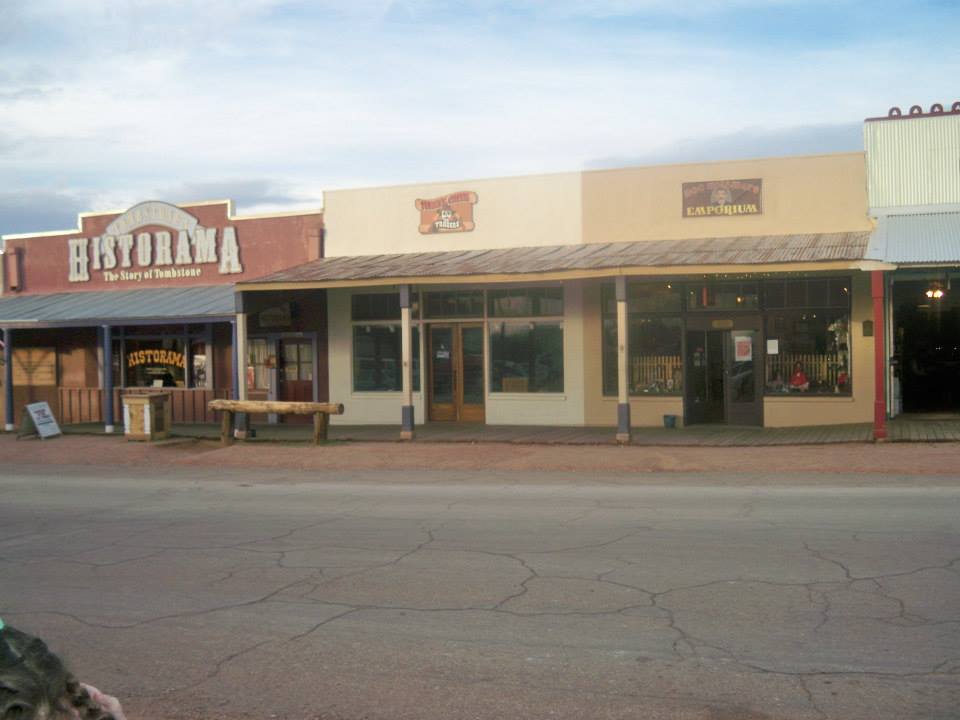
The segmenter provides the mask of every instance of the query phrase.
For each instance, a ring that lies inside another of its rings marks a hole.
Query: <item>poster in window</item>
[[[752,336],[748,335],[734,335],[735,358],[735,362],[747,362],[751,361],[753,357],[752,340]]]

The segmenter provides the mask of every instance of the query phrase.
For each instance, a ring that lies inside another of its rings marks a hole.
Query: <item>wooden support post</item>
[[[412,361],[414,350],[412,346],[412,334],[411,311],[412,300],[411,295],[411,289],[409,285],[400,285],[401,325],[402,389],[401,424],[400,439],[405,440],[413,440],[415,431],[414,426],[414,408],[412,400],[413,377],[412,372]],[[419,348],[415,351],[419,354]]]
[[[223,410],[221,417],[221,445],[228,446],[233,444],[233,412],[228,410]]]
[[[628,361],[629,357],[628,332],[628,309],[626,283],[626,277],[618,275],[615,279],[615,289],[617,313],[618,379],[618,419],[616,439],[619,444],[629,444],[631,439],[631,422],[629,396]]]
[[[316,446],[327,440],[328,416],[326,412],[316,412],[314,415],[314,428],[313,441]]]

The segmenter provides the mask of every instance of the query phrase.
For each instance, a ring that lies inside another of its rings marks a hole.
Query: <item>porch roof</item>
[[[191,287],[176,287],[114,291],[89,291],[40,295],[12,296],[0,296],[0,327],[86,327],[98,325],[124,325],[223,321],[235,316],[234,285],[226,284],[215,286]]]
[[[922,208],[917,211],[878,216],[877,228],[870,240],[867,258],[903,265],[919,265],[960,264],[960,208],[940,210],[933,208]]]
[[[329,257],[238,284],[239,290],[260,290],[303,287],[359,286],[403,282],[486,280],[508,281],[526,276],[600,277],[623,273],[640,274],[674,268],[678,273],[704,271],[721,266],[743,266],[744,272],[778,269],[769,266],[782,266],[825,265],[845,267],[864,259],[870,232],[856,232],[754,236],[626,242],[419,253]]]

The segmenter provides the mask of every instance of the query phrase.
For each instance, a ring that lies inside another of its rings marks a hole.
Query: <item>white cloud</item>
[[[783,129],[845,125],[886,111],[888,105],[953,100],[940,94],[960,72],[960,63],[940,55],[905,53],[902,42],[880,39],[831,48],[810,47],[783,53],[725,43],[721,32],[716,38],[638,28],[608,35],[566,22],[529,23],[506,33],[502,24],[463,23],[424,0],[320,3],[320,7],[267,1],[80,3],[53,0],[26,5],[17,17],[35,32],[46,22],[61,28],[53,46],[34,36],[35,47],[22,41],[9,51],[0,80],[3,134],[0,138],[0,191],[68,192],[93,204],[92,209],[114,208],[178,189],[235,189],[250,207],[275,209],[296,202],[316,206],[320,188],[577,169],[602,158],[644,158],[695,146],[695,138],[732,138],[748,154],[751,134],[765,154],[775,137],[787,154],[816,143]],[[581,3],[522,2],[522,7],[549,17],[670,11],[662,1],[603,0]],[[503,12],[504,3],[479,0],[466,4],[476,14]],[[711,12],[720,5],[695,1],[684,12]]]

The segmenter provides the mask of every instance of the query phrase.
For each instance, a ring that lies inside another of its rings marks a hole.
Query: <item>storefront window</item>
[[[355,325],[353,329],[353,390],[357,392],[402,391],[402,363],[401,326],[397,323],[383,325]],[[413,382],[413,391],[418,392],[420,388],[420,338],[419,327],[415,326],[412,328]]]
[[[126,354],[125,363],[125,386],[130,387],[185,387],[186,369],[186,358],[184,352],[184,341],[180,338],[165,338],[156,340],[138,339],[127,339],[125,345]]]
[[[628,329],[628,387],[630,395],[660,395],[681,394],[683,387],[682,342],[682,319],[679,314],[682,304],[681,285],[671,282],[629,283],[627,287]],[[618,391],[618,369],[616,303],[613,284],[608,284],[603,288],[603,390],[605,395],[616,395]]]
[[[766,394],[848,394],[852,391],[849,340],[850,315],[848,310],[814,309],[772,311],[767,314],[766,323],[767,350],[766,359]]]
[[[249,338],[248,343],[247,386],[248,390],[269,390],[269,370],[275,365],[275,361],[270,355],[270,343],[264,338]]]
[[[563,328],[560,322],[517,323],[499,322],[490,325],[491,392],[563,392],[564,385],[563,368]]]

